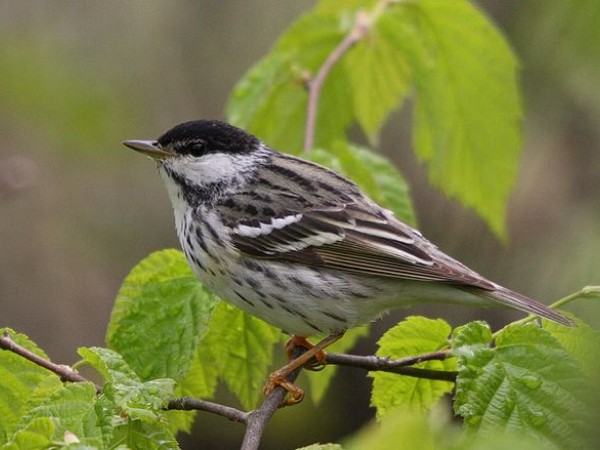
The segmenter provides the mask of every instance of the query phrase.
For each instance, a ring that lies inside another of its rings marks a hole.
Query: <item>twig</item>
[[[6,330],[0,338],[0,348],[10,351],[58,375],[63,381],[78,382],[88,381],[87,379],[76,372],[66,365],[58,365],[34,353],[22,346],[12,340],[9,333]],[[102,389],[97,386],[97,390]]]
[[[276,386],[269,394],[259,408],[249,413],[246,430],[243,442],[239,450],[258,450],[262,436],[267,423],[281,405],[287,395],[287,391],[280,386]],[[286,378],[289,382],[293,383],[300,374],[302,366],[295,370]],[[294,355],[294,359],[300,356],[306,349],[297,346]]]
[[[308,99],[305,133],[304,151],[311,151],[314,144],[315,128],[318,102],[322,86],[325,80],[334,66],[348,50],[365,36],[369,29],[370,23],[369,16],[363,11],[358,11],[356,15],[354,25],[348,34],[329,55],[320,68],[313,80],[308,83],[309,96]]]
[[[326,360],[327,364],[355,367],[371,371],[381,371],[395,373],[420,378],[453,382],[456,380],[457,372],[426,369],[411,367],[415,364],[426,361],[437,360],[445,360],[449,355],[449,350],[442,350],[417,356],[395,360],[374,356],[364,356],[330,353],[326,355]]]
[[[196,410],[208,412],[224,417],[232,421],[247,424],[250,413],[239,410],[235,408],[204,400],[188,397],[170,399],[166,409],[171,410],[186,410],[184,411]]]

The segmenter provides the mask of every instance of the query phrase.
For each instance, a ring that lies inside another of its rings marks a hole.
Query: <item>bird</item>
[[[355,183],[336,172],[310,161],[275,150],[250,133],[228,123],[216,120],[194,120],[177,125],[154,140],[127,140],[123,144],[155,161],[173,207],[177,236],[190,267],[199,280],[221,298],[291,335],[288,350],[296,344],[310,350],[269,376],[266,392],[279,385],[289,390],[288,404],[298,403],[303,397],[302,389],[285,380],[289,373],[316,358],[321,363],[323,349],[340,338],[346,330],[370,322],[389,310],[426,302],[445,302],[479,306],[505,306],[572,327],[572,321],[562,314],[535,300],[494,283],[445,253],[424,237],[422,233],[394,216],[392,212],[374,202]],[[324,334],[328,336],[314,348],[305,337]]]

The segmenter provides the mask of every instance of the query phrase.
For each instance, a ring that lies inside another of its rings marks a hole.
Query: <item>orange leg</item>
[[[298,346],[308,348],[305,352],[282,367],[269,375],[267,383],[263,389],[266,396],[277,386],[281,386],[291,394],[285,401],[283,405],[293,405],[301,402],[304,397],[304,393],[302,389],[286,379],[295,370],[300,367],[324,367],[325,357],[324,349],[338,340],[344,335],[344,332],[338,332],[328,336],[314,346],[303,337],[293,336],[286,344],[286,349],[291,356],[294,346]]]
[[[315,347],[316,346],[302,336],[292,335],[290,339],[286,343],[284,347],[287,353],[289,362],[293,360],[295,352],[298,347],[303,348],[307,351]],[[320,371],[326,366],[326,353],[322,350],[316,353],[313,358],[305,363],[303,367],[305,370]]]

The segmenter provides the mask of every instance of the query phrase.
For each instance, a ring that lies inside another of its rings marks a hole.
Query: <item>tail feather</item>
[[[571,327],[576,325],[571,319],[541,303],[528,297],[500,286],[494,290],[486,291],[483,295],[506,306],[539,316],[560,324]]]

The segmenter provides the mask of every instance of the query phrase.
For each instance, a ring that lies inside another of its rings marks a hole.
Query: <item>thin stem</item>
[[[308,152],[313,149],[314,143],[316,124],[317,108],[321,90],[325,80],[335,65],[349,49],[365,37],[379,18],[383,15],[387,8],[396,3],[400,3],[400,0],[380,0],[369,13],[363,10],[357,11],[352,28],[342,41],[338,45],[329,55],[319,69],[313,80],[308,83],[309,96],[307,107],[307,114],[305,132],[304,151]]]
[[[0,336],[0,348],[10,351],[32,362],[37,365],[46,369],[56,374],[64,381],[77,382],[89,381],[87,379],[76,372],[66,365],[58,365],[34,353],[12,340],[9,333],[6,330],[1,338]],[[97,386],[97,390],[102,389]]]
[[[437,360],[444,360],[450,356],[450,350],[443,350],[424,354],[418,356],[394,360],[387,358],[372,356],[363,356],[331,353],[326,355],[326,360],[327,364],[355,367],[371,371],[381,371],[395,373],[413,377],[454,382],[456,380],[457,372],[426,369],[411,367],[415,364],[426,361]]]
[[[171,410],[186,410],[184,411],[196,410],[208,412],[224,417],[232,421],[246,424],[250,413],[246,412],[230,407],[216,403],[199,399],[188,397],[170,399],[166,409]]]
[[[348,34],[328,56],[318,71],[314,79],[308,83],[309,92],[305,133],[304,151],[308,152],[313,149],[316,125],[317,108],[321,90],[324,82],[334,66],[350,48],[365,36],[368,31],[370,24],[367,14],[363,11],[358,11],[356,15],[354,25]]]

